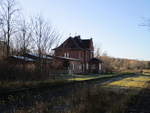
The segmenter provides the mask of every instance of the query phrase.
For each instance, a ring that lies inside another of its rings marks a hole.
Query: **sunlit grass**
[[[121,81],[115,81],[117,82],[113,82],[107,85],[113,86],[117,86],[126,87],[138,87],[143,88],[145,85],[146,84],[142,82],[138,82],[132,81],[133,82]]]
[[[139,76],[137,77],[133,77],[127,78],[117,81],[112,82],[107,84],[106,86],[117,86],[121,87],[134,88],[146,88],[148,83],[149,80],[150,82],[150,77]]]
[[[80,81],[89,80],[103,78],[108,78],[117,76],[126,75],[132,74],[134,73],[126,72],[122,72],[120,73],[106,74],[92,75],[93,74],[89,75],[91,74],[87,75],[74,75],[69,77],[71,78],[67,78],[67,80],[72,81]]]
[[[143,75],[148,76],[150,76],[150,73],[143,73]]]
[[[74,77],[67,79],[70,81],[80,81],[89,80],[101,78],[110,77],[117,76],[113,74],[108,74],[110,75],[95,75],[97,76],[93,75],[82,75]]]
[[[87,77],[89,78],[73,78],[67,79],[70,81],[80,81],[94,79],[91,77]]]
[[[150,81],[150,78],[148,77],[138,76],[140,77],[136,77],[126,78],[123,80],[130,81],[135,81],[133,82],[141,81],[145,82]]]
[[[142,71],[144,72],[141,74],[148,76],[150,76],[150,69],[146,69]]]
[[[150,69],[144,69],[143,72],[150,73]]]

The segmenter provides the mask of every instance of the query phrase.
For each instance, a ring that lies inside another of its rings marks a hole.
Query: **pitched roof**
[[[59,59],[71,61],[80,61],[80,59],[73,58],[69,58],[60,56],[53,56],[54,59]]]
[[[11,56],[7,59],[16,61],[29,62],[35,62],[35,60],[31,58],[22,56],[18,56],[14,55],[15,56]]]
[[[94,44],[93,43],[92,39],[81,39],[80,36],[76,36],[74,37],[70,37],[65,41],[63,42],[65,43],[63,43],[58,47],[53,50],[61,48],[72,49],[84,49],[82,50],[87,49],[89,50],[94,49],[90,47]]]
[[[23,55],[23,56],[37,60],[40,58],[43,59],[48,60],[52,60],[53,58],[49,56],[45,55],[43,55],[39,56],[38,54],[27,53]]]
[[[92,60],[91,58],[89,62],[91,63],[91,62],[95,63],[93,62],[97,63],[95,62],[99,63],[103,63],[101,59],[96,58],[92,58]]]

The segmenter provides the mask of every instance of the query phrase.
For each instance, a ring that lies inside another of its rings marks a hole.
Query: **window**
[[[64,57],[66,57],[66,55],[68,54],[64,53]]]
[[[81,59],[82,57],[82,53],[80,52],[78,52],[78,58]]]
[[[88,70],[88,66],[89,66],[87,62],[86,67],[87,71]]]
[[[74,71],[75,67],[74,62],[72,65],[72,68]]]
[[[65,52],[64,55],[64,57],[69,57],[69,53],[67,52]]]
[[[103,65],[99,64],[99,70],[102,70],[102,66]]]
[[[93,52],[91,52],[91,56],[89,57],[93,58]]]
[[[67,53],[67,57],[69,57],[69,53]]]

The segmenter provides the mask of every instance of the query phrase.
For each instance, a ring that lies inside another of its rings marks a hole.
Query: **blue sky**
[[[56,27],[56,28],[63,36],[63,40],[67,39],[71,34],[72,36],[79,35],[83,38],[93,38],[95,47],[98,48],[99,46],[102,50],[107,52],[110,56],[122,58],[127,58],[143,60],[150,60],[150,55],[149,51],[150,45],[150,31],[145,27],[140,26],[146,19],[150,18],[150,0],[18,0],[24,14],[28,17],[35,15],[40,14],[51,22],[52,25]]]

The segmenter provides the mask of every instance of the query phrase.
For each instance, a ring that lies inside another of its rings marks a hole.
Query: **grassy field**
[[[80,81],[89,80],[103,78],[107,78],[119,75],[121,74],[99,74],[100,75],[63,75],[57,78],[53,79],[38,81],[6,81],[0,82],[0,90],[14,89],[25,88],[43,87],[45,86],[60,85],[69,82]],[[127,73],[122,73],[122,74],[126,74]]]
[[[140,89],[144,88],[146,83],[149,81],[148,77],[142,76],[136,77],[131,77],[120,80],[105,84],[105,86],[100,84],[98,87],[97,84],[94,88],[94,86],[82,87],[81,88],[78,86],[70,89],[72,90],[69,94],[61,96],[55,97],[56,96],[51,97],[50,94],[51,90],[40,92],[38,93],[40,94],[33,95],[33,93],[27,92],[29,93],[19,96],[12,96],[7,99],[7,101],[0,101],[0,105],[4,106],[8,103],[21,103],[22,107],[15,108],[15,112],[14,113],[62,113],[124,113],[127,108],[129,103],[130,103],[131,98],[132,98],[137,94],[139,90],[137,91],[130,90],[130,88],[134,87],[137,83],[138,84]],[[88,80],[93,79],[117,76],[122,76],[119,74],[115,74],[111,75],[76,75],[72,76],[73,78],[66,77],[67,82],[78,81]],[[64,79],[63,81],[57,80],[57,82],[55,81],[48,81],[48,80],[44,82],[38,82],[39,86],[43,85],[56,84],[64,83]],[[27,102],[23,103],[22,99],[30,102],[34,97],[36,97],[35,101],[31,102],[32,103],[30,106],[26,107],[26,103]],[[31,86],[34,84],[30,82],[25,86]],[[119,87],[128,87],[125,89],[117,88]],[[115,87],[117,90],[111,89],[111,87]],[[37,86],[37,81],[34,82],[35,86]],[[14,83],[14,85],[18,85],[21,83]],[[63,90],[61,87],[60,91]],[[139,82],[141,82],[140,86]],[[134,86],[133,84],[134,81]]]
[[[125,112],[128,108],[128,104],[133,103],[130,101],[134,99],[134,98],[139,92],[141,90],[147,86],[148,82],[150,79],[149,77],[140,76],[136,77],[131,77],[105,84],[105,87],[104,87],[100,85],[95,87],[91,87],[79,88],[80,89],[74,91],[72,94],[65,96],[60,96],[62,97],[52,99],[52,101],[44,102],[37,102],[31,107],[33,108],[25,109],[19,109],[15,112],[18,113],[34,113],[38,112],[43,113],[125,113]],[[137,88],[136,84],[137,85],[138,85],[139,90],[132,90],[132,88]],[[118,86],[125,87],[127,88],[123,89],[125,88],[120,88],[118,89]],[[119,90],[117,90],[112,89],[112,87],[116,87],[115,88]]]

